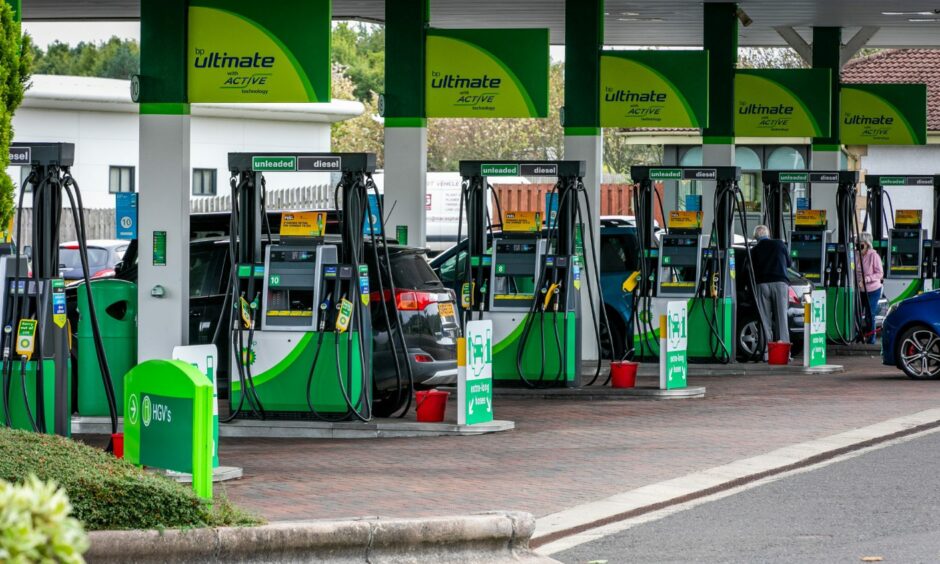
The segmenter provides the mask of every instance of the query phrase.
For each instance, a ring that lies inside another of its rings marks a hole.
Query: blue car
[[[940,377],[940,291],[933,291],[913,297],[891,306],[883,323],[882,336],[882,356],[884,364],[898,367],[909,377],[915,379],[930,379]]]
[[[603,358],[609,358],[612,351],[615,359],[624,357],[629,325],[632,314],[632,296],[623,292],[622,287],[624,280],[637,269],[638,244],[634,221],[629,217],[611,217],[601,217],[600,244],[601,296],[609,322],[612,335],[607,333],[602,324],[601,346]],[[431,265],[443,283],[459,295],[458,273],[463,273],[467,242],[464,238],[460,243],[446,250],[431,260]],[[459,251],[461,268],[457,268],[457,255]]]

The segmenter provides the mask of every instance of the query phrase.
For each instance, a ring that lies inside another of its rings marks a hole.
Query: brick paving
[[[504,509],[525,510],[540,516],[614,494],[794,444],[932,408],[940,404],[940,382],[907,380],[898,370],[881,366],[877,358],[845,358],[831,360],[846,366],[846,373],[826,375],[699,376],[690,383],[708,386],[706,399],[678,401],[586,401],[500,400],[496,406],[498,418],[515,420],[516,431],[487,436],[364,440],[288,440],[224,439],[220,449],[222,464],[243,466],[246,478],[223,486],[231,500],[271,520],[363,516],[422,516]],[[448,405],[448,415],[455,416],[455,404]]]

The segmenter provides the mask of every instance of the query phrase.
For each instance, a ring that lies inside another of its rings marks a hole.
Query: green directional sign
[[[826,292],[822,290],[814,290],[811,294],[811,302],[805,305],[804,318],[805,326],[808,330],[804,338],[804,367],[812,367],[825,365],[827,361],[826,341],[827,337],[827,313]]]
[[[288,103],[329,102],[331,98],[331,0],[278,0],[274,2],[258,2],[254,0],[190,0],[188,14],[188,95],[190,103],[239,102],[269,102]]]
[[[548,117],[549,47],[549,29],[431,29],[427,31],[426,50],[426,117],[460,117],[505,118]]]
[[[134,464],[193,474],[193,488],[200,497],[212,499],[213,419],[213,384],[199,369],[184,361],[150,360],[137,365],[125,375],[124,398],[125,428],[125,459]]]
[[[926,144],[927,89],[925,84],[843,84],[841,88],[841,143],[853,145],[921,145]]]
[[[600,58],[601,88],[600,93],[600,121],[602,127],[629,128],[703,128],[708,126],[708,52],[700,50],[694,51],[656,51],[652,50],[620,51],[601,51]]]
[[[740,69],[735,73],[735,135],[750,137],[826,137],[830,134],[831,108],[830,69]]]
[[[272,172],[287,171],[291,172],[297,170],[297,157],[293,156],[252,156],[252,170],[259,172]]]
[[[471,425],[493,421],[492,365],[493,361],[493,329],[491,320],[468,321],[464,339],[460,340],[462,345],[458,357],[458,424]]]
[[[688,343],[688,314],[686,301],[671,301],[667,303],[666,313],[660,320],[661,341],[660,348],[660,389],[672,389],[683,388],[687,387],[688,369],[687,347]]]

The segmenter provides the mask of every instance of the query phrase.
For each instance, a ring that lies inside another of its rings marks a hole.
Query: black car
[[[417,389],[457,383],[457,342],[460,332],[455,306],[455,294],[441,283],[428,264],[424,249],[389,244],[391,271],[396,291],[395,300],[402,317],[405,340]],[[190,241],[190,344],[211,344],[221,316],[229,272],[229,238],[216,237]],[[399,386],[385,316],[381,310],[377,269],[371,242],[366,242],[364,251],[370,274],[373,349],[374,415],[387,416],[394,411]],[[229,339],[220,337],[215,343],[219,348],[220,395],[226,398],[228,389]],[[118,269],[116,278],[137,282],[136,243]],[[326,243],[340,245],[339,238],[327,236]],[[388,306],[388,317],[395,324],[394,310]],[[388,282],[383,275],[383,285],[389,298]],[[407,382],[406,368],[402,366],[402,378]],[[272,235],[272,243],[278,243],[278,235]],[[384,272],[385,258],[379,253]]]

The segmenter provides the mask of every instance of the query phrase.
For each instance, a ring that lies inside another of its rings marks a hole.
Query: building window
[[[111,166],[109,177],[109,193],[130,192],[135,192],[135,167],[117,166]]]
[[[213,196],[217,195],[216,174],[216,169],[193,169],[192,180],[192,196]]]

